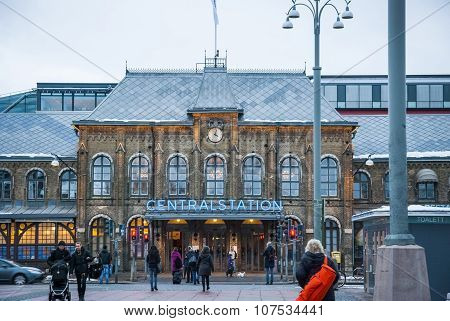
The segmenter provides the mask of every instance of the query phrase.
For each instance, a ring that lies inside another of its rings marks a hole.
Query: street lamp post
[[[353,14],[349,9],[349,5],[351,1],[344,0],[346,4],[346,10],[341,14],[337,8],[332,2],[332,0],[306,0],[305,2],[292,0],[293,5],[289,8],[286,20],[283,24],[283,29],[292,29],[294,24],[289,20],[301,17],[296,7],[304,7],[308,9],[313,17],[315,42],[315,64],[313,68],[314,73],[313,77],[314,81],[314,108],[313,131],[313,147],[314,199],[313,205],[314,211],[314,222],[313,226],[315,239],[322,240],[322,206],[320,185],[321,175],[320,177],[321,159],[321,94],[320,96],[321,82],[320,51],[320,35],[321,19],[323,11],[326,7],[332,7],[336,12],[337,18],[333,25],[333,29],[343,29],[344,25],[341,19],[353,19]]]
[[[63,165],[67,167],[67,169],[71,172],[76,176],[77,176],[77,173],[62,159],[57,154],[51,153],[51,154],[54,158],[51,163],[51,166],[56,167],[58,167],[60,164],[60,162],[64,164]]]
[[[374,293],[373,301],[419,301],[430,300],[430,292],[425,249],[415,244],[414,236],[409,232],[408,212],[407,148],[406,139],[406,110],[405,106],[406,70],[406,36],[405,32],[406,12],[406,0],[388,0],[388,73],[389,105],[389,168],[390,182],[389,186],[390,196],[390,228],[388,236],[384,240],[384,245],[377,249],[376,267]]]

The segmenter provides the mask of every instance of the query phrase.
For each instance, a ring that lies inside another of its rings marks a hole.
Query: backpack
[[[174,264],[176,269],[181,269],[182,267],[182,262],[180,258],[178,256],[175,260]]]
[[[332,286],[336,277],[336,273],[332,267],[328,266],[328,260],[326,255],[324,261],[319,271],[313,275],[309,281],[302,290],[299,295],[296,299],[296,301],[320,301],[324,299],[329,290]]]
[[[269,250],[268,261],[271,262],[275,261],[275,251],[272,247],[270,251]]]
[[[190,264],[196,263],[197,260],[194,254],[192,254],[188,261],[189,265]]]

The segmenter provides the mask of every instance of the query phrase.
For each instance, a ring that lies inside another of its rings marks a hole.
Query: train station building
[[[64,240],[72,246],[79,239],[95,254],[105,244],[111,249],[114,239],[118,239],[121,269],[128,271],[133,257],[141,270],[148,244],[156,243],[163,257],[163,267],[167,271],[171,251],[175,246],[183,251],[189,246],[201,249],[205,244],[211,247],[217,272],[225,270],[227,253],[232,249],[238,253],[237,268],[241,271],[263,271],[262,251],[268,241],[277,242],[277,226],[289,217],[299,230],[298,249],[300,255],[304,242],[313,236],[313,189],[312,160],[313,84],[303,71],[249,70],[229,70],[225,58],[205,59],[200,68],[189,70],[127,70],[124,78],[117,84],[62,84],[42,85],[36,89],[2,105],[7,97],[0,98],[0,138],[0,256],[20,261],[42,261],[58,240]],[[323,78],[322,113],[322,144],[321,189],[325,207],[324,216],[325,246],[328,252],[341,251],[343,265],[348,268],[363,264],[363,254],[368,248],[362,227],[352,222],[352,215],[388,204],[388,177],[387,78],[382,76],[327,77]],[[410,203],[432,206],[449,204],[450,185],[450,76],[417,76],[408,78],[408,159]]]

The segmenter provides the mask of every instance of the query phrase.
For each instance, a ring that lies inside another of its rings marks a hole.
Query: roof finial
[[[306,74],[306,66],[307,64],[305,59],[304,65],[304,69],[303,73]]]
[[[125,70],[126,68],[125,72],[126,70],[126,76],[128,74],[127,61],[126,59],[125,64]]]

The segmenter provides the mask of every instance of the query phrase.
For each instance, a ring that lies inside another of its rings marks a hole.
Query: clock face
[[[216,143],[217,143],[221,141],[223,137],[223,133],[221,129],[219,128],[213,128],[209,130],[208,137],[211,142]]]

